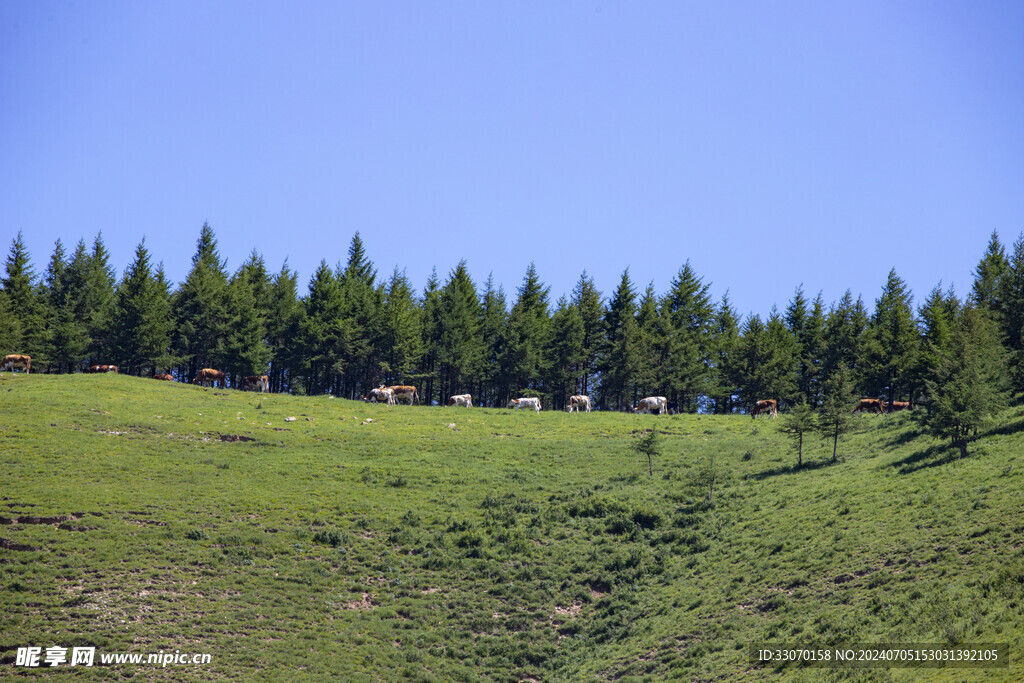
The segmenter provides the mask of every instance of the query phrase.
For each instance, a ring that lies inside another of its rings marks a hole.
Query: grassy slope
[[[795,455],[770,422],[740,417],[526,414],[502,410],[383,407],[317,397],[260,396],[109,375],[5,376],[0,382],[0,455],[5,473],[0,505],[3,518],[77,515],[62,522],[0,525],[0,575],[4,668],[19,645],[94,645],[102,651],[152,652],[163,649],[213,653],[213,664],[186,672],[200,678],[339,676],[351,681],[408,678],[419,680],[644,678],[717,679],[773,677],[773,669],[750,667],[744,648],[751,643],[1009,642],[1018,659],[1024,645],[1024,530],[1020,494],[1024,486],[1024,424],[1019,409],[1007,412],[964,461],[919,431],[912,414],[860,418],[858,432],[840,444],[841,463],[826,465],[826,445],[810,441],[808,468],[794,472]],[[641,430],[655,424],[667,430],[653,479],[629,447]],[[712,507],[691,480],[711,454],[720,477]],[[1022,667],[951,674],[947,678],[1019,679]],[[858,672],[871,680],[914,680],[921,672],[895,669]],[[183,669],[121,668],[120,674],[180,678]],[[789,670],[799,678],[844,677],[834,672]],[[253,442],[221,442],[220,435],[249,435]]]

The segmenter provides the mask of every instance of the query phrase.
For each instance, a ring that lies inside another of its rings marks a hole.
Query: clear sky
[[[513,297],[531,260],[555,298],[569,293],[585,268],[607,297],[627,265],[639,290],[651,281],[661,294],[688,258],[718,299],[726,291],[741,314],[785,307],[798,283],[830,304],[849,288],[871,305],[894,266],[920,302],[939,279],[964,294],[993,229],[1009,246],[1024,227],[1024,2],[975,0],[575,2],[67,1],[0,2],[0,238],[4,254],[20,229],[40,273],[60,237],[68,249],[101,231],[120,276],[142,237],[175,282],[185,278],[201,225],[208,220],[232,271],[256,248],[275,272],[286,259],[299,273],[302,292],[319,261],[342,262],[357,230],[381,276],[400,266],[420,289],[435,265],[442,278],[463,258],[479,286],[490,273]]]

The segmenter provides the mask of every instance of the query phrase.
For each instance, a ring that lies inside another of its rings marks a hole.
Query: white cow
[[[568,412],[578,412],[582,407],[587,413],[591,412],[591,405],[589,396],[585,395],[574,395],[570,397],[569,402]]]
[[[533,408],[537,414],[541,411],[540,399],[535,397],[529,397],[527,398],[511,399],[507,407],[517,410],[521,408]]]
[[[396,401],[393,390],[385,387],[382,387],[370,390],[369,394],[362,400],[375,403],[384,403],[389,406],[394,405]]]
[[[639,413],[648,414],[656,410],[660,415],[667,415],[667,400],[663,395],[643,398],[633,412]]]
[[[468,393],[463,395],[454,395],[450,397],[446,405],[448,406],[465,407],[472,408],[472,396]]]

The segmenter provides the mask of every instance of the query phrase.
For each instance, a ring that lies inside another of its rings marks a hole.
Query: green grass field
[[[1019,680],[1024,673],[1024,418],[1019,407],[1003,413],[965,458],[923,433],[913,414],[858,417],[856,432],[840,442],[840,462],[830,464],[831,446],[814,438],[805,446],[804,469],[772,421],[743,417],[586,414],[370,405],[334,399],[247,394],[113,375],[3,375],[0,381],[0,451],[4,472],[0,501],[1,666],[7,675],[42,676],[51,672],[14,666],[18,646],[95,646],[99,652],[209,652],[207,665],[75,667],[79,678],[294,680],[756,680],[778,677],[780,669],[750,663],[748,647],[759,642],[835,647],[863,643],[1009,643],[1013,665],[999,669],[816,669],[787,666],[782,672],[798,680]],[[652,425],[664,431],[652,477],[630,446]],[[697,474],[716,474],[713,503]]]

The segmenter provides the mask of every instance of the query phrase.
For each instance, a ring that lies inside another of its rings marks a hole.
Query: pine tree
[[[943,293],[940,282],[929,294],[918,312],[919,324],[919,334],[918,351],[912,374],[912,383],[915,389],[911,400],[917,401],[921,390],[926,387],[928,382],[936,382],[939,363],[950,351],[952,328],[959,309],[959,302],[952,290],[947,294]]]
[[[0,289],[0,355],[6,355],[10,353],[16,353],[21,347],[21,333],[20,322],[13,312],[9,303],[7,294],[4,290]]]
[[[412,285],[404,273],[396,267],[393,272],[386,287],[384,301],[384,310],[383,347],[384,352],[383,379],[385,384],[411,384],[414,380],[414,373],[423,352],[422,328],[423,324],[422,313],[416,302]]]
[[[152,271],[149,253],[143,240],[136,248],[134,261],[127,269],[115,292],[115,302],[112,329],[116,332],[112,340],[116,359],[122,373],[138,375],[146,371],[151,375],[160,359],[166,354],[169,341],[169,329],[166,317],[170,312],[160,304],[163,295]]]
[[[863,337],[867,324],[867,314],[861,298],[854,302],[850,290],[846,290],[842,298],[832,305],[825,321],[824,338],[824,360],[822,364],[822,373],[827,376],[842,364],[849,369],[855,386],[859,384],[861,374]]]
[[[269,373],[270,390],[274,392],[289,392],[293,389],[292,381],[301,375],[303,366],[302,333],[304,326],[305,309],[298,295],[298,274],[289,268],[286,260],[279,271],[272,280],[270,288],[270,309],[267,320],[267,332],[271,355],[271,365]]]
[[[89,342],[88,351],[90,364],[109,364],[109,360],[115,353],[113,338],[116,332],[112,322],[116,276],[115,270],[109,263],[109,254],[102,239],[102,233],[98,233],[94,241],[85,276],[85,289],[79,304],[81,308],[79,319],[85,321]]]
[[[929,410],[924,422],[935,436],[950,439],[952,446],[959,449],[960,458],[968,456],[968,445],[988,419],[1000,410],[1006,403],[1006,368],[1003,348],[998,341],[998,332],[987,313],[967,306],[957,318],[951,340],[950,353],[944,356],[938,366],[935,381],[928,381]]]
[[[809,307],[801,285],[796,291],[787,308],[785,317],[787,326],[796,340],[797,368],[797,391],[813,407],[819,404],[821,360],[823,350],[824,328],[824,319],[823,306],[820,293]]]
[[[342,358],[341,383],[337,388],[338,392],[350,398],[366,393],[377,385],[381,369],[380,349],[383,332],[383,307],[384,289],[376,284],[376,271],[366,254],[358,231],[352,239],[345,268],[337,273],[341,297],[341,317],[347,332],[348,343]]]
[[[1011,390],[1014,395],[1024,392],[1024,234],[1020,234],[1014,245],[1012,255],[1005,270],[998,281],[996,289],[1003,313],[998,319],[1000,323],[1003,343],[1009,352],[1008,358]]]
[[[1009,267],[1004,248],[999,239],[997,232],[993,230],[985,253],[975,270],[975,276],[969,301],[976,307],[989,312],[998,319],[1004,310],[1000,299],[999,282],[1002,277]]]
[[[632,386],[636,370],[636,357],[634,352],[637,340],[637,334],[635,321],[636,295],[627,268],[623,273],[618,287],[610,302],[604,318],[604,326],[606,334],[600,362],[601,384],[601,401],[602,409],[611,403],[618,411],[627,407],[627,391]]]
[[[716,313],[712,336],[712,355],[713,373],[710,393],[713,404],[713,409],[716,414],[728,414],[734,410],[734,397],[738,392],[743,379],[738,356],[740,345],[739,321],[735,311],[732,307],[726,293],[722,298]]]
[[[661,395],[666,387],[659,380],[667,375],[667,369],[661,365],[661,352],[664,346],[661,332],[658,298],[651,282],[641,296],[636,315],[635,373],[633,380],[632,402],[634,403],[643,396],[654,395]]]
[[[553,409],[560,410],[566,406],[568,396],[576,393],[576,381],[581,376],[585,355],[584,343],[585,339],[585,332],[583,320],[578,308],[563,296],[558,299],[551,321],[550,347],[547,352],[549,372],[547,383],[551,390]]]
[[[710,373],[711,363],[709,339],[715,311],[708,292],[710,284],[704,284],[687,261],[673,280],[666,298],[671,316],[674,337],[671,348],[670,384],[682,412],[697,412],[702,397],[707,395],[710,385]]]
[[[548,309],[549,288],[543,286],[537,274],[535,267],[531,262],[524,277],[522,286],[518,290],[518,297],[510,312],[501,362],[504,377],[513,392],[529,390],[536,394],[543,393],[542,379],[547,375],[546,356],[550,335],[550,319]]]
[[[917,354],[917,332],[913,317],[912,297],[904,282],[892,268],[881,296],[876,302],[874,315],[868,328],[865,364],[865,378],[868,382],[868,393],[873,396],[885,393],[890,406],[893,402],[908,394],[910,389],[908,380]]]
[[[766,323],[762,323],[759,316],[753,315],[747,319],[739,346],[739,353],[743,379],[740,394],[744,404],[751,408],[756,401],[772,398],[781,401],[793,401],[796,395],[796,341],[774,306]]]
[[[175,297],[174,306],[176,317],[176,352],[186,365],[184,374],[191,379],[202,368],[221,368],[227,360],[226,341],[228,337],[230,319],[228,307],[227,277],[224,263],[219,257],[214,233],[208,224],[204,223],[197,244],[190,271]]]
[[[229,319],[228,332],[225,348],[225,369],[232,374],[232,381],[236,386],[241,384],[245,376],[266,374],[272,352],[268,343],[269,291],[270,287],[269,278],[262,257],[253,252],[232,277],[227,286],[228,315]]]
[[[800,400],[788,413],[784,415],[780,421],[779,429],[791,439],[798,451],[798,468],[802,466],[802,447],[805,435],[814,431],[817,426],[814,413],[806,401]]]
[[[312,276],[304,303],[304,314],[300,333],[302,354],[304,360],[305,394],[317,394],[332,390],[336,374],[340,371],[342,355],[348,345],[348,330],[344,325],[341,315],[342,307],[340,287],[334,275],[325,260],[321,260],[320,265]]]
[[[42,364],[45,360],[45,322],[36,289],[36,277],[30,263],[30,257],[20,231],[12,243],[6,263],[6,275],[2,282],[10,314],[18,321],[17,327],[21,334],[12,340],[16,345],[17,353],[33,356],[33,361]]]
[[[602,302],[601,292],[596,289],[593,281],[584,270],[573,291],[571,302],[577,309],[583,324],[584,334],[582,346],[583,357],[580,367],[579,389],[582,394],[587,394],[597,386],[597,374],[604,333],[605,308]]]
[[[853,426],[848,404],[853,400],[852,383],[848,369],[841,364],[826,378],[823,386],[822,407],[817,426],[819,432],[824,439],[831,439],[833,443],[832,463],[837,460],[837,450],[839,437],[851,431]]]
[[[438,388],[438,375],[437,371],[438,347],[440,341],[441,323],[440,283],[434,266],[424,288],[421,307],[423,312],[422,336],[424,353],[421,358],[421,363],[419,375],[424,378],[425,384],[421,399],[429,406],[439,399],[439,391],[435,392]]]
[[[453,270],[440,292],[438,356],[440,387],[440,400],[445,401],[448,395],[467,392],[472,386],[472,382],[482,369],[485,351],[480,331],[483,314],[474,284],[463,259]]]
[[[500,362],[503,352],[508,315],[506,297],[503,288],[494,289],[492,276],[489,276],[481,300],[482,315],[481,336],[484,348],[484,368],[480,377],[480,384],[474,401],[479,405],[501,405],[507,397],[507,387],[501,387],[501,369]]]

